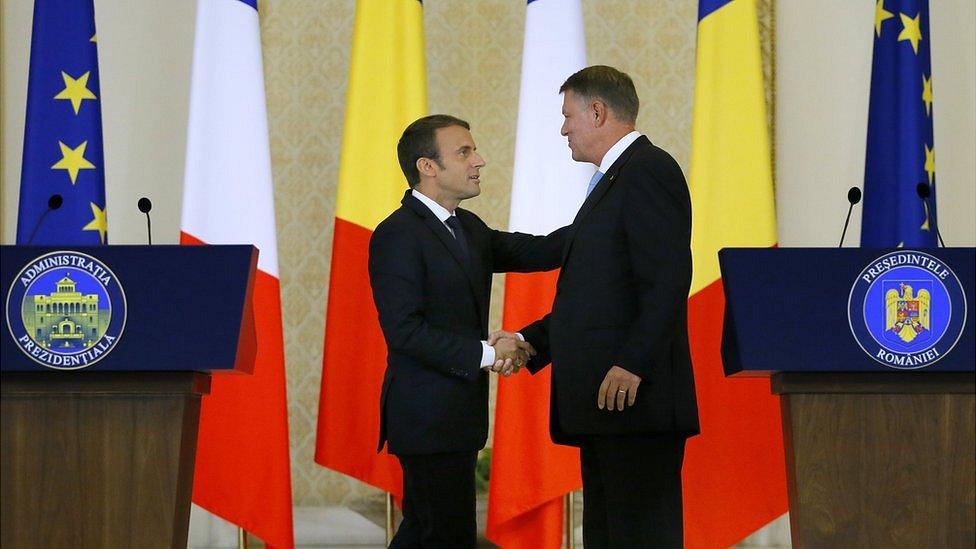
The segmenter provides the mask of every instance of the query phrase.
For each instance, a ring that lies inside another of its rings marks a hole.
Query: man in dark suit
[[[539,353],[527,366],[534,373],[552,361],[550,428],[553,442],[580,447],[584,494],[583,541],[586,548],[682,547],[681,469],[685,440],[700,430],[688,341],[686,303],[692,272],[690,245],[691,217],[689,192],[681,170],[671,156],[634,130],[639,103],[631,77],[611,67],[591,66],[572,75],[558,91],[564,94],[562,134],[566,136],[574,160],[599,166],[585,200],[570,228],[551,314],[518,332]],[[489,341],[514,334],[494,333]]]
[[[553,270],[559,263],[567,229],[542,237],[493,230],[474,214],[458,207],[460,201],[480,194],[480,169],[486,163],[478,153],[466,122],[444,114],[419,119],[407,127],[398,144],[398,160],[411,188],[403,195],[402,206],[377,226],[369,245],[369,271],[373,296],[388,349],[388,364],[382,388],[380,450],[386,442],[390,452],[398,457],[404,472],[403,520],[391,547],[475,547],[476,536],[474,475],[477,453],[486,443],[488,428],[488,368],[507,373],[527,359],[526,344],[509,339],[487,344],[490,288],[492,272]]]

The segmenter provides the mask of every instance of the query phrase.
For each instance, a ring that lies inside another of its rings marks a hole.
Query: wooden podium
[[[3,366],[0,399],[0,543],[4,547],[186,547],[201,397],[209,392],[211,371],[251,372],[254,358],[254,337],[251,295],[257,252],[252,246],[172,247],[121,246],[62,249],[3,246],[2,289],[8,303],[0,333]],[[98,314],[104,300],[113,304],[103,323],[112,345],[99,355],[67,352],[58,347],[31,344],[87,334],[83,316],[88,315],[96,337],[86,348],[98,348]],[[92,281],[82,282],[84,271],[102,273],[91,265],[104,266],[111,275],[105,292]],[[88,364],[53,367],[44,361],[68,362],[70,355],[92,360]],[[46,277],[38,274],[45,258],[60,257]],[[55,293],[33,287],[58,278]],[[31,276],[35,278],[26,295],[15,287]],[[97,296],[89,309],[85,305],[86,296]],[[39,316],[27,319],[35,302]],[[35,339],[26,338],[25,324]],[[116,283],[124,292],[113,292]]]
[[[896,368],[882,364],[882,359],[898,360],[870,346],[882,337],[860,342],[855,334],[859,322],[872,324],[860,316],[875,306],[870,292],[858,302],[857,280],[888,251],[857,249],[727,249],[720,252],[726,301],[723,359],[727,375],[770,375],[773,393],[780,394],[793,547],[976,547],[976,386],[973,317],[974,249],[924,250],[924,254],[951,268],[963,291],[947,300],[961,324],[950,324],[943,336],[955,338],[940,349],[939,361]]]

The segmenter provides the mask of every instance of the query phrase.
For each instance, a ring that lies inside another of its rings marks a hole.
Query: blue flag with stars
[[[863,247],[934,247],[936,243],[935,161],[933,127],[932,84],[928,0],[875,0],[874,43],[867,140],[861,243]],[[917,185],[924,182],[931,186],[931,194],[927,206],[917,195]]]
[[[100,98],[93,0],[35,0],[34,8],[17,233],[17,244],[54,245],[90,245],[107,243],[107,231]]]

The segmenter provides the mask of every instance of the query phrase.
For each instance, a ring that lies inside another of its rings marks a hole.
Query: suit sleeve
[[[541,318],[518,331],[525,339],[537,351],[537,355],[531,358],[526,366],[533,375],[546,366],[551,362],[551,348],[549,342],[549,325],[551,313]]]
[[[686,183],[678,165],[670,157],[653,162],[636,164],[634,179],[628,182],[624,216],[624,229],[637,300],[638,313],[618,353],[616,364],[650,382],[654,382],[654,371],[664,357],[669,357],[677,319],[683,318],[681,310],[687,300],[692,270],[690,243],[691,221],[690,200]]]
[[[563,251],[569,226],[555,230],[547,236],[537,236],[521,233],[512,233],[490,229],[493,261],[492,270],[496,272],[532,272],[553,270],[560,266]]]
[[[369,272],[374,302],[379,315],[379,320],[389,351],[412,357],[427,367],[449,375],[473,380],[482,374],[480,366],[482,347],[480,340],[466,337],[430,325],[424,315],[424,288],[425,268],[418,243],[410,232],[381,226],[371,237],[369,249]]]

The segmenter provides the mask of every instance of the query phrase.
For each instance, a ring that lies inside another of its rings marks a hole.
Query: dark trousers
[[[589,549],[618,548],[681,548],[683,543],[682,517],[681,474],[685,439],[681,436],[591,436],[581,446],[581,460],[584,496],[583,533],[584,548]]]
[[[476,501],[474,480],[477,452],[463,452],[420,455],[409,455],[397,456],[403,469],[403,519],[391,543],[390,548],[474,548],[476,544]]]

